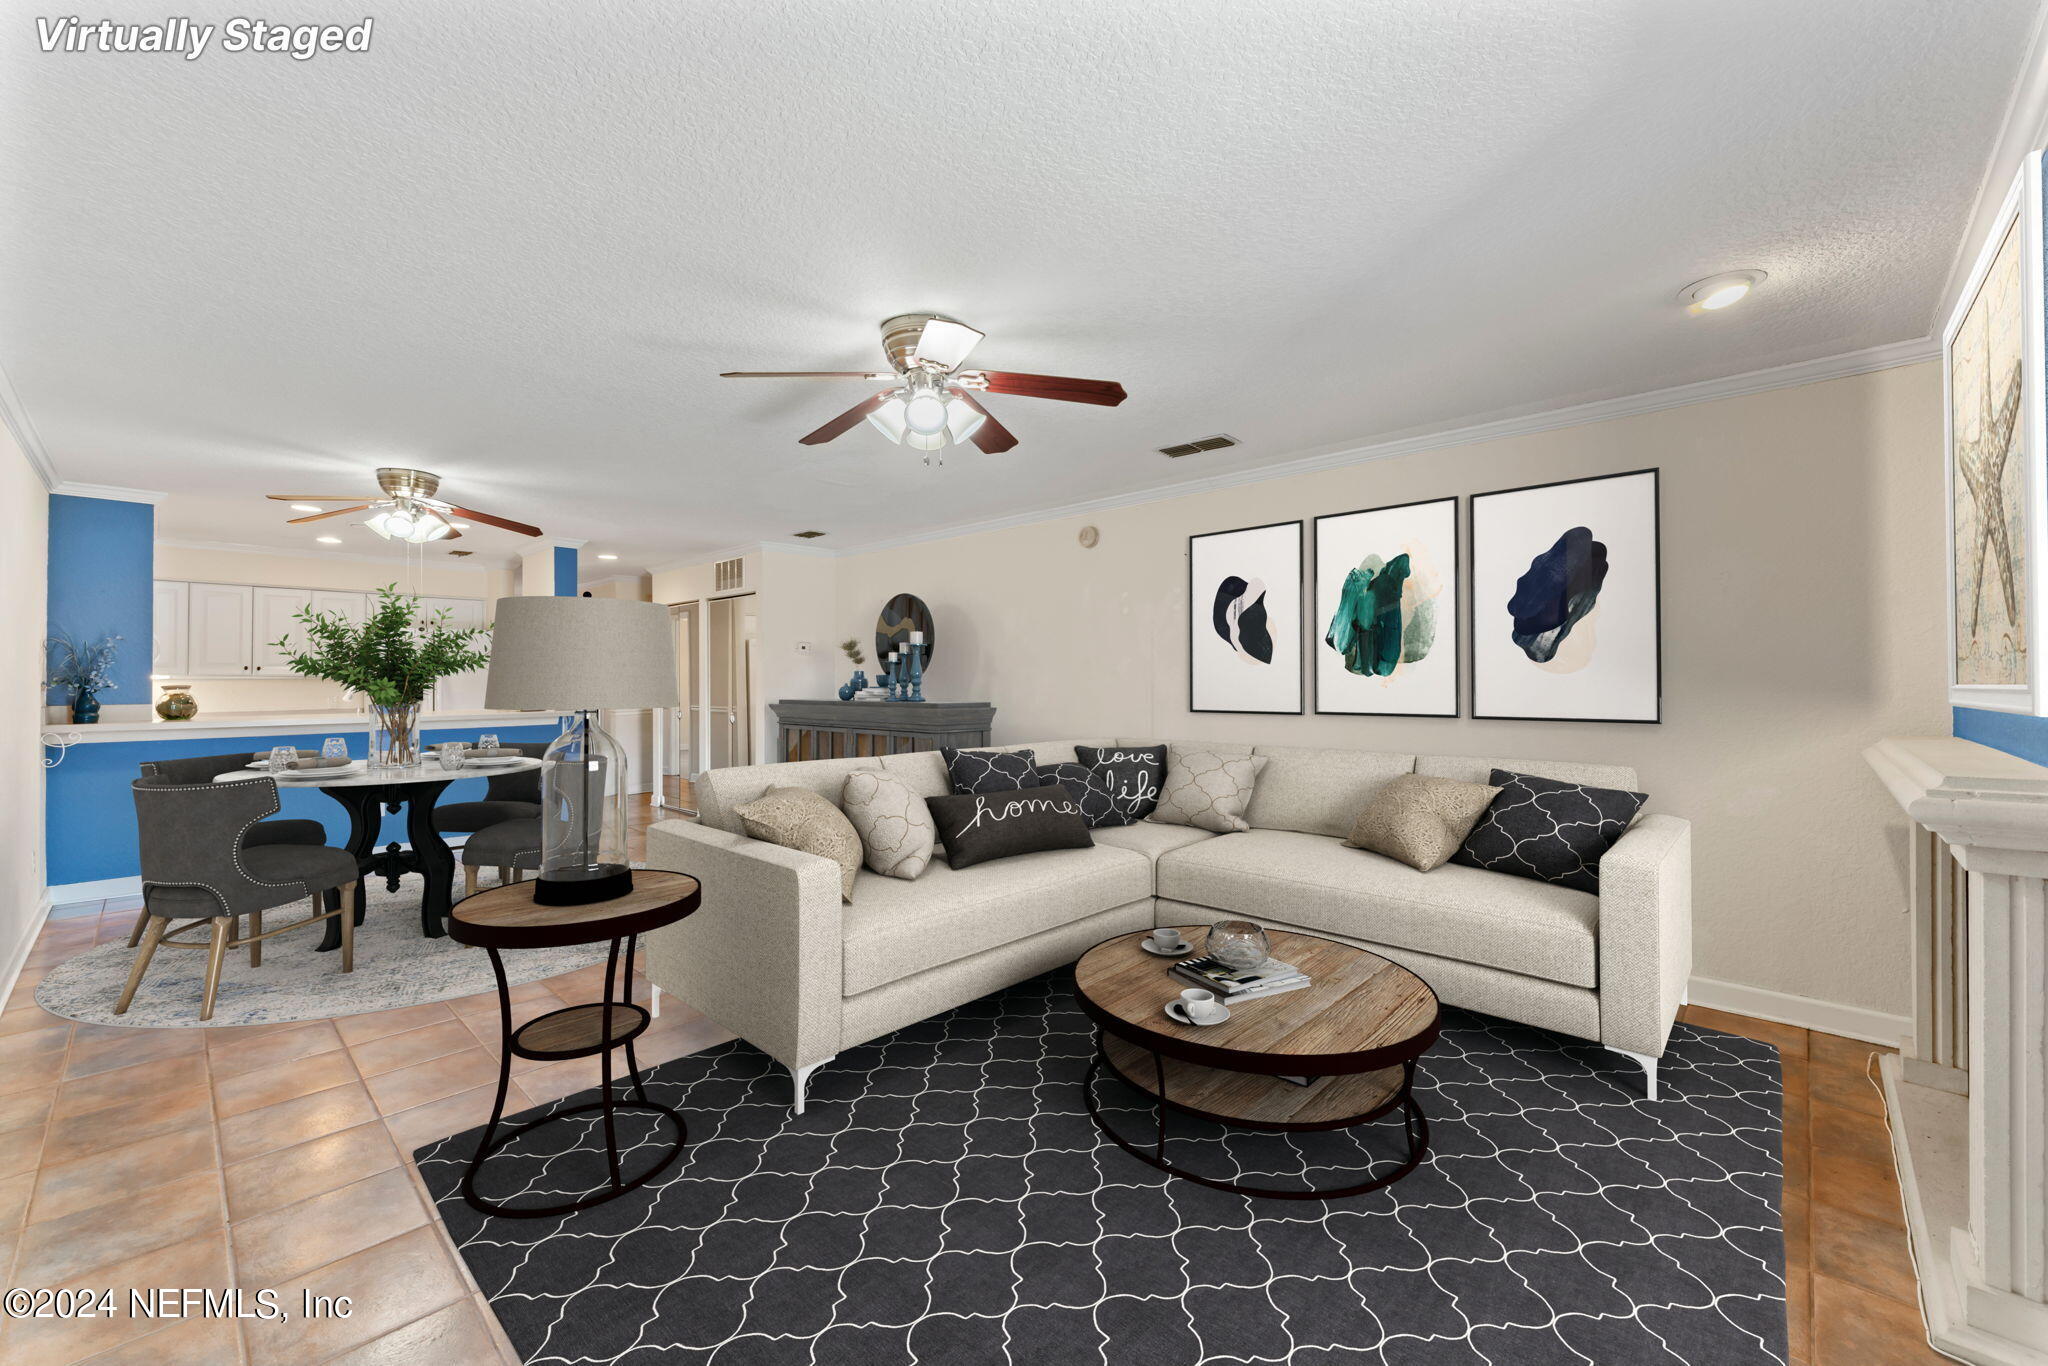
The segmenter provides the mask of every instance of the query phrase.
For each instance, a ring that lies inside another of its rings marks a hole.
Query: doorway
[[[697,760],[703,741],[702,681],[698,663],[700,603],[692,601],[670,605],[670,612],[678,679],[681,686],[679,704],[662,715],[664,739],[658,803],[663,810],[689,816],[697,815],[693,799],[685,794],[700,768]]]
[[[758,761],[755,755],[755,652],[758,636],[758,618],[755,594],[713,599],[706,606],[704,701],[708,732],[702,768],[716,768],[747,765]]]

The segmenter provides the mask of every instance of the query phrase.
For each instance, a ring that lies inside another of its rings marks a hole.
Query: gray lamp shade
[[[579,597],[525,596],[501,598],[496,602],[485,704],[490,709],[559,711],[673,707],[679,704],[675,646],[668,607],[663,604]]]

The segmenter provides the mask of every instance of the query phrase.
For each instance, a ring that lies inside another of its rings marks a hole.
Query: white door
[[[289,675],[288,650],[277,645],[280,640],[290,641],[292,647],[302,647],[301,624],[294,618],[309,605],[310,590],[260,587],[253,590],[253,618],[252,671],[259,674]]]
[[[189,622],[187,670],[194,677],[242,676],[252,671],[253,592],[249,585],[189,584]]]
[[[445,678],[436,683],[429,705],[435,712],[483,710],[487,671],[483,668]],[[484,625],[484,602],[472,599],[422,597],[422,617],[429,617],[445,608],[448,614],[442,624],[456,630]]]
[[[151,674],[174,677],[188,672],[189,586],[186,582],[158,581],[153,584],[153,630]]]

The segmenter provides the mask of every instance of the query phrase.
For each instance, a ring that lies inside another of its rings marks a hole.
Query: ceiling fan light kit
[[[375,473],[383,498],[358,503],[350,496],[270,494],[269,500],[296,503],[344,502],[350,506],[287,520],[293,524],[315,521],[367,510],[372,512],[363,525],[383,539],[415,544],[460,537],[471,522],[479,522],[532,537],[543,535],[540,528],[455,505],[439,498],[440,476],[427,471],[401,467],[379,467]],[[458,516],[469,520],[458,523],[453,519]]]
[[[958,368],[986,335],[954,319],[930,312],[892,316],[881,324],[883,348],[894,369],[890,372],[723,372],[727,378],[794,378],[896,380],[899,386],[870,397],[800,439],[801,444],[818,445],[835,440],[863,420],[891,441],[926,453],[926,464],[942,463],[933,457],[948,446],[972,443],[988,454],[1010,450],[1018,441],[974,396],[979,391],[1116,407],[1127,395],[1116,382],[998,371],[964,370]]]

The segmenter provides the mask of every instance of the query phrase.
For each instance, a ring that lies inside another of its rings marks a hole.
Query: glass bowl
[[[1209,929],[1206,944],[1206,953],[1228,969],[1241,972],[1256,968],[1270,958],[1270,941],[1265,931],[1253,922],[1236,919],[1225,919],[1214,923]]]

